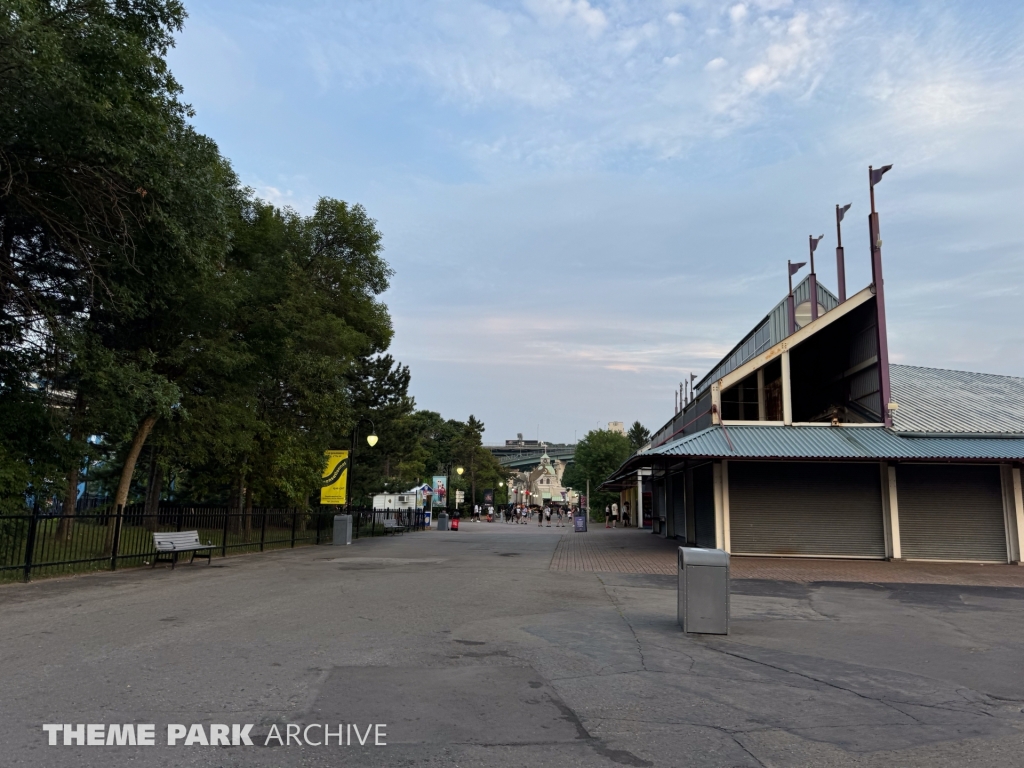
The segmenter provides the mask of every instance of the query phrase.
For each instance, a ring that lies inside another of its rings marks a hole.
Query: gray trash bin
[[[440,512],[436,517],[436,530],[441,531],[447,531],[449,526],[448,527],[449,515],[445,512]]]
[[[333,545],[350,545],[352,541],[352,516],[343,514],[334,516]]]
[[[681,547],[678,553],[678,622],[686,633],[729,634],[729,554],[725,550]]]

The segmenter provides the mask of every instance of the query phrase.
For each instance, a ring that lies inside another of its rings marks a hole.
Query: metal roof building
[[[693,388],[693,394],[653,436],[650,444],[627,460],[602,486],[620,493],[620,504],[654,532],[695,546],[720,547],[736,555],[757,555],[1019,562],[1024,548],[1024,497],[1020,473],[1024,457],[1024,378],[889,364],[878,218],[872,213],[872,284],[847,298],[842,286],[838,298],[821,286],[812,273],[762,320]],[[841,251],[837,257],[843,287]]]

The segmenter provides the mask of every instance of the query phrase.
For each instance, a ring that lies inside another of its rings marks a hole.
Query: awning
[[[725,426],[717,425],[630,457],[601,487],[613,491],[639,468],[674,463],[674,459],[799,460],[851,460],[955,462],[993,462],[1024,461],[1024,437],[999,437],[904,436],[882,427],[823,426]]]

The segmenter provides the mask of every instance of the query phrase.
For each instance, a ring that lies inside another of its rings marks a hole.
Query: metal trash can
[[[729,554],[723,550],[686,547],[678,547],[678,622],[686,633],[729,634]]]
[[[341,515],[335,515],[334,519],[333,540],[333,545],[350,545],[352,541],[352,515],[343,514]]]
[[[448,530],[448,525],[449,517],[446,512],[441,511],[436,517],[436,531],[444,531]]]

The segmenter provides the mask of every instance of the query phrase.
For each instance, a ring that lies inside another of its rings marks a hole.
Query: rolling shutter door
[[[772,463],[731,462],[728,467],[731,549],[736,554],[806,555],[884,558],[885,549],[879,465],[875,464]]]
[[[1007,555],[1002,495],[999,468],[995,466],[935,465],[898,465],[897,470],[897,498],[902,556],[908,559],[955,560],[1007,562]]]

